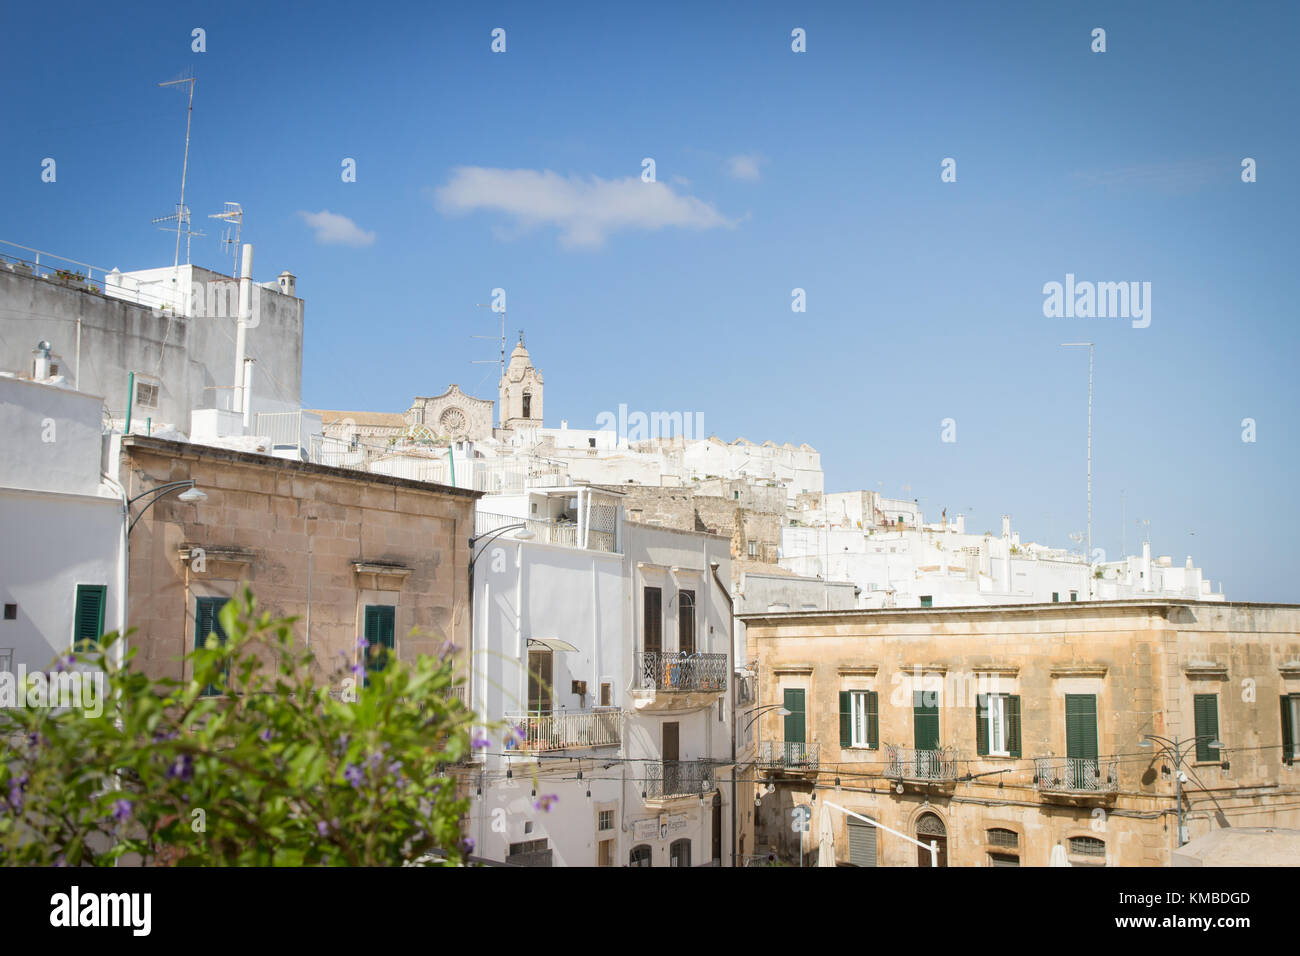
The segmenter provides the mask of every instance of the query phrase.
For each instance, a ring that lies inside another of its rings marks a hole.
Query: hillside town
[[[448,771],[469,807],[459,825],[476,863],[535,867],[978,866],[1167,866],[1194,863],[1273,830],[1263,855],[1295,853],[1300,815],[1300,605],[1235,602],[1190,555],[1158,553],[1146,539],[1134,553],[1108,557],[1023,540],[1010,513],[993,529],[883,493],[871,473],[846,490],[827,489],[820,454],[796,434],[729,438],[704,433],[698,413],[618,410],[583,428],[545,407],[544,354],[532,354],[522,331],[501,364],[495,400],[438,382],[410,382],[410,407],[341,410],[303,407],[303,363],[311,327],[290,263],[255,264],[253,245],[242,244],[236,278],[189,263],[120,273],[8,242],[0,247],[0,425],[10,444],[0,463],[0,673],[36,672],[107,632],[128,633],[135,666],[151,678],[192,679],[185,655],[224,633],[221,608],[247,584],[269,614],[297,618],[301,646],[319,661],[369,667],[358,638],[404,663],[458,648],[455,696],[482,727],[511,727],[511,746],[480,746]]]

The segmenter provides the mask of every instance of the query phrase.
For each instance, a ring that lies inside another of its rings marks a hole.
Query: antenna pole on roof
[[[196,77],[188,76],[158,84],[159,88],[189,83],[185,148],[183,164],[180,199],[175,215],[152,220],[156,223],[175,219],[177,223],[176,228],[177,235],[174,258],[174,270],[179,266],[179,247],[182,231],[186,235],[187,265],[190,261],[190,238],[195,235],[202,237],[202,233],[190,232],[190,214],[184,203],[187,174],[192,116],[193,96]]]

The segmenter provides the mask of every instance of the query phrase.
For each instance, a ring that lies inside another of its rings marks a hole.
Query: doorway
[[[917,847],[918,861],[918,867],[928,867],[932,865],[930,852],[928,846],[933,841],[937,847],[937,866],[942,867],[947,867],[946,838],[946,829],[942,820],[936,815],[932,813],[924,813],[917,820],[915,832],[915,839],[925,844],[927,848]]]

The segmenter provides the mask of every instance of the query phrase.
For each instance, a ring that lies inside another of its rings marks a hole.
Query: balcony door
[[[928,847],[932,842],[936,845],[937,867],[947,867],[946,844],[946,828],[942,820],[933,813],[924,813],[917,819],[915,840],[927,846],[917,848],[919,867],[928,867],[935,865]]]
[[[663,764],[663,796],[682,792],[681,779],[681,769],[679,761],[679,723],[674,721],[665,721],[662,726],[661,752]]]
[[[783,694],[783,706],[789,713],[784,719],[784,760],[787,765],[802,759],[806,741],[806,690],[802,688],[785,688]]]
[[[528,712],[534,714],[543,714],[550,713],[553,707],[552,689],[553,685],[553,656],[550,649],[530,649],[528,653]]]
[[[1066,720],[1066,763],[1064,777],[1067,789],[1076,790],[1094,789],[1099,776],[1098,757],[1097,708],[1096,695],[1080,694],[1065,694]]]

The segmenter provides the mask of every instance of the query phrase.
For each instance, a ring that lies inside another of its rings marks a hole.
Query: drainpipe
[[[124,434],[129,435],[131,431],[131,422],[133,405],[134,387],[134,373],[133,371],[128,374],[128,392],[126,416]]]
[[[731,696],[731,718],[729,730],[731,739],[732,787],[731,815],[732,819],[731,834],[731,848],[732,868],[736,866],[737,828],[737,770],[736,761],[737,757],[736,746],[736,679],[733,666],[730,673]],[[719,563],[712,560],[709,564],[713,579],[726,599],[729,608],[728,657],[732,657],[731,650],[734,646],[734,602],[727,588],[718,576]]]
[[[253,294],[251,273],[253,256],[253,245],[243,243],[239,285],[239,299],[236,335],[234,379],[235,383],[233,410],[244,412],[246,399],[244,381],[245,375],[244,362],[246,355],[246,340],[248,323],[252,313],[252,298]]]

